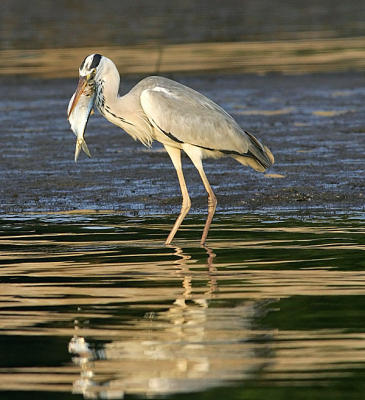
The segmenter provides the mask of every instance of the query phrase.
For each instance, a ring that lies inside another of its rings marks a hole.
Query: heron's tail
[[[267,169],[274,164],[274,157],[270,150],[267,146],[263,145],[250,133],[245,131],[245,133],[248,137],[250,142],[247,153],[243,155],[237,155],[233,156],[237,161],[244,165],[250,166],[257,171],[263,172]]]

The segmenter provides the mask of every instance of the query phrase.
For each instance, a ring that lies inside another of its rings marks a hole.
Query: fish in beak
[[[72,98],[71,99],[68,109],[68,119],[70,118],[70,114],[71,115],[81,96],[84,92],[88,82],[86,77],[82,76],[80,76],[78,84],[75,92]],[[72,100],[73,98],[73,102]]]
[[[73,131],[77,138],[75,152],[75,162],[76,162],[80,153],[81,149],[86,153],[89,158],[91,156],[84,138],[86,128],[89,117],[92,113],[96,95],[94,89],[89,85],[86,77],[80,77],[79,83],[75,92],[70,100],[68,107],[68,119],[70,123],[72,131]]]

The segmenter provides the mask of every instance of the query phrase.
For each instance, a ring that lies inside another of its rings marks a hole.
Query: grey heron
[[[217,201],[203,168],[202,160],[209,157],[216,158],[230,156],[242,164],[251,167],[257,171],[263,172],[274,163],[274,158],[270,150],[250,133],[242,129],[231,116],[213,101],[196,91],[175,81],[159,76],[151,76],[143,79],[126,94],[119,97],[120,75],[114,63],[106,57],[99,54],[91,54],[84,59],[79,68],[79,82],[75,93],[70,102],[68,112],[69,118],[84,92],[91,91],[93,104],[105,118],[122,129],[135,139],[148,146],[155,140],[163,144],[176,170],[182,194],[182,205],[180,213],[166,240],[165,244],[170,244],[191,206],[191,202],[182,170],[181,155],[182,150],[187,154],[198,171],[208,195],[208,213],[201,239],[201,244],[205,243],[216,207]]]

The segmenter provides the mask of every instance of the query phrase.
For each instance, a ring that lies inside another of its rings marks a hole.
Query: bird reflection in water
[[[159,312],[147,312],[144,318],[135,322],[126,340],[117,339],[105,344],[101,350],[94,350],[82,335],[82,325],[75,323],[75,334],[69,344],[69,351],[73,356],[72,360],[80,369],[80,376],[74,383],[72,392],[82,394],[86,398],[122,398],[125,394],[156,395],[199,391],[226,384],[231,380],[246,379],[268,362],[266,357],[257,357],[255,344],[249,343],[258,336],[252,329],[252,318],[260,311],[260,307],[254,301],[240,302],[230,309],[214,303],[219,293],[216,268],[213,263],[215,255],[211,249],[204,247],[207,254],[207,262],[206,283],[201,281],[202,274],[199,270],[199,280],[194,280],[195,273],[192,267],[194,260],[179,247],[170,245],[178,259],[174,262],[177,276],[181,279],[182,286],[177,296],[167,310]]]
[[[93,388],[97,385],[93,380],[94,374],[92,368],[92,361],[98,358],[93,350],[90,349],[89,345],[82,336],[78,336],[76,332],[69,343],[68,348],[69,353],[73,354],[72,361],[74,364],[80,367],[80,378],[73,382],[73,393],[79,394],[83,394],[85,398],[98,398],[98,391],[94,391]],[[78,331],[77,320],[75,323],[75,330]]]

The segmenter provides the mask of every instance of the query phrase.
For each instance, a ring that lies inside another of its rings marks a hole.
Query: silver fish
[[[71,128],[77,138],[76,142],[75,155],[75,161],[76,163],[81,149],[86,153],[88,157],[92,157],[86,143],[84,137],[85,132],[89,117],[92,113],[95,100],[95,92],[91,91],[87,92],[85,90],[80,96],[76,105],[69,116],[69,120]],[[76,91],[71,98],[68,107],[68,115],[75,98]]]

